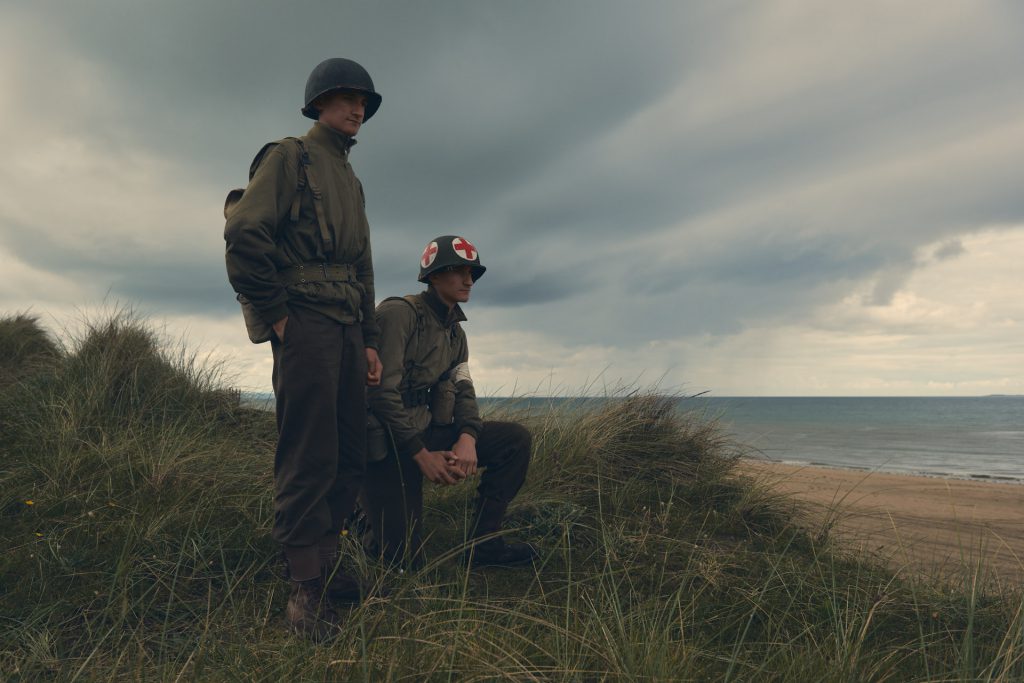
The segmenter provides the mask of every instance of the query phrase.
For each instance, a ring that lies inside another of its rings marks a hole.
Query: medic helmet
[[[480,262],[479,253],[475,246],[463,237],[451,235],[438,236],[428,244],[423,251],[420,260],[420,268],[418,280],[427,284],[430,274],[449,268],[467,265],[471,266],[472,275],[474,282],[482,276],[486,269]]]

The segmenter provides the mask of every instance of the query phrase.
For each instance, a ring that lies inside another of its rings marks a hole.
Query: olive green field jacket
[[[289,306],[304,306],[341,323],[361,325],[365,346],[377,348],[379,332],[374,313],[374,280],[371,249],[363,189],[349,162],[349,151],[355,140],[321,123],[315,123],[302,140],[311,161],[308,174],[321,194],[322,206],[333,245],[332,253],[325,253],[312,192],[308,186],[303,190],[296,224],[290,221],[291,206],[299,185],[301,147],[293,140],[283,140],[270,149],[260,163],[237,205],[230,212],[225,227],[227,273],[232,287],[249,300],[263,321],[272,324],[287,316]],[[299,281],[282,283],[279,273],[300,265],[322,264],[348,264],[355,273],[346,281]]]
[[[404,298],[387,299],[377,307],[376,316],[380,331],[379,355],[384,368],[381,385],[367,389],[370,412],[368,428],[368,456],[371,461],[382,459],[392,447],[400,457],[410,457],[424,448],[423,433],[433,424],[454,426],[456,433],[467,433],[477,438],[483,427],[468,366],[469,351],[466,336],[461,324],[467,319],[458,304],[450,310],[431,290]],[[450,415],[440,420],[432,411],[433,401],[423,401],[424,394],[437,392],[442,386],[454,387],[454,406]]]

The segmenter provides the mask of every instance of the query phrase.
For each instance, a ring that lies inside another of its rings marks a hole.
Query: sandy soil
[[[833,531],[855,551],[874,554],[898,569],[921,572],[938,577],[954,577],[984,567],[983,578],[1024,583],[1024,485],[982,482],[876,473],[862,471],[796,466],[747,460],[742,465],[744,472],[768,479],[774,488],[791,494],[807,505],[809,525],[834,524]]]

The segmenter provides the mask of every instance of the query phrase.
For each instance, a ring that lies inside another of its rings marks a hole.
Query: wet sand
[[[833,532],[856,552],[873,554],[899,571],[913,571],[936,577],[955,578],[982,568],[981,578],[1024,583],[1024,484],[995,483],[779,464],[762,461],[744,460],[741,467],[744,472],[768,480],[776,490],[790,494],[805,505],[807,525],[814,530],[834,521]]]

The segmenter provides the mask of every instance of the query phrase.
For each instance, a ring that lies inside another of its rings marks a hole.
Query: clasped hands
[[[477,458],[475,438],[468,434],[462,434],[450,450],[440,451],[428,451],[425,447],[412,457],[426,478],[434,483],[442,485],[454,485],[477,473]]]

